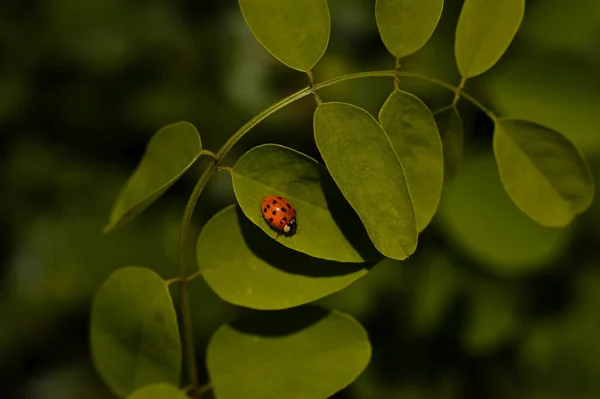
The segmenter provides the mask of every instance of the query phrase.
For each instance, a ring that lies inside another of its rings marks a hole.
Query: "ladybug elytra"
[[[278,232],[275,238],[277,238],[282,231],[285,234],[295,231],[296,225],[296,210],[290,203],[288,200],[282,197],[270,195],[262,199],[261,208],[263,216],[270,226],[278,230]]]

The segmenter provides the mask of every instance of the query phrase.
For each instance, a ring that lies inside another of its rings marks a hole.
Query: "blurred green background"
[[[127,264],[150,267],[166,278],[174,277],[177,233],[185,202],[202,166],[202,162],[144,214],[117,233],[101,235],[113,198],[140,158],[151,135],[165,124],[184,119],[196,125],[206,148],[215,151],[243,123],[275,101],[308,84],[305,76],[281,65],[258,44],[245,25],[235,0],[124,1],[108,0],[9,1],[0,4],[0,398],[57,399],[113,397],[92,369],[88,345],[89,308],[95,290],[112,271]],[[600,398],[600,195],[589,211],[568,228],[559,230],[538,227],[512,205],[500,184],[491,151],[491,122],[469,104],[460,103],[466,134],[465,160],[458,175],[447,183],[439,213],[421,237],[417,253],[407,262],[384,261],[354,285],[319,302],[354,314],[370,332],[374,357],[364,375],[335,398]],[[600,1],[528,0],[523,26],[503,59],[489,73],[469,81],[466,89],[500,114],[530,119],[558,130],[572,139],[586,156],[597,177],[600,173],[600,130],[595,120],[600,106]],[[372,0],[329,0],[333,25],[329,48],[313,72],[317,81],[352,72],[393,68],[394,61],[378,38]],[[313,100],[308,97],[285,108],[258,126],[231,152],[230,164],[247,149],[264,142],[281,143],[318,157],[312,138]],[[447,0],[440,24],[428,46],[404,61],[405,70],[420,71],[455,83],[459,80],[453,56],[454,30],[462,1]],[[219,300],[199,278],[193,284],[192,306],[200,365],[208,338],[217,326],[244,311]],[[376,114],[392,87],[391,78],[348,81],[322,91],[323,100],[351,101]],[[202,198],[194,218],[194,236],[216,211],[235,201],[228,174],[215,174]],[[450,102],[451,94],[434,86],[406,78],[401,84],[423,98],[434,109]]]

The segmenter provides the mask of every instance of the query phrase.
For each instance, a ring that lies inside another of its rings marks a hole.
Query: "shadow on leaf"
[[[329,315],[332,311],[312,305],[308,305],[290,309],[264,312],[265,311],[253,311],[229,323],[232,328],[242,333],[266,337],[271,337],[291,335],[299,332],[317,323]]]
[[[262,230],[247,219],[239,206],[236,206],[237,218],[242,235],[246,244],[251,251],[259,258],[272,266],[288,273],[308,276],[313,277],[321,277],[344,276],[358,271],[364,269],[368,270],[374,266],[375,262],[365,263],[347,263],[330,261],[312,257],[297,251],[288,248],[278,243],[274,242],[273,238],[269,238]]]

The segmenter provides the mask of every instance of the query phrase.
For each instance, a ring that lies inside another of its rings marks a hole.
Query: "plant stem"
[[[452,102],[452,106],[456,106],[460,98],[460,94],[462,90],[463,90],[467,80],[467,78],[463,77],[460,82],[454,94],[454,97]]]
[[[201,176],[195,186],[186,206],[182,220],[179,234],[178,251],[178,260],[180,279],[180,301],[182,322],[184,355],[187,370],[188,382],[192,387],[197,387],[198,383],[193,335],[192,330],[189,291],[189,283],[187,262],[186,260],[188,236],[189,230],[194,209],[199,197],[211,176],[216,168],[216,160],[211,160],[211,164],[206,169]]]
[[[322,101],[318,93],[316,92],[314,80],[313,76],[312,71],[308,70],[306,73],[309,79],[311,92],[318,106],[322,104]]]
[[[294,93],[272,105],[248,121],[233,134],[216,154],[205,150],[201,153],[212,158],[211,163],[202,174],[195,186],[185,208],[179,235],[178,251],[179,277],[175,279],[166,280],[170,283],[180,281],[180,295],[183,335],[184,356],[187,367],[188,383],[194,389],[198,387],[198,382],[195,358],[195,352],[192,332],[189,293],[189,283],[191,279],[188,275],[188,269],[186,260],[188,235],[193,212],[199,197],[211,176],[217,169],[230,171],[231,167],[219,166],[221,162],[231,149],[246,133],[263,120],[280,109],[304,97],[313,94],[320,105],[320,97],[316,94],[317,90],[348,80],[372,77],[393,77],[396,84],[398,76],[424,80],[452,91],[455,95],[468,100],[496,122],[497,116],[473,97],[463,92],[461,86],[457,87],[441,80],[416,73],[395,70],[361,72],[337,77],[314,85],[311,72],[307,73],[312,85]],[[464,87],[464,82],[460,82]]]

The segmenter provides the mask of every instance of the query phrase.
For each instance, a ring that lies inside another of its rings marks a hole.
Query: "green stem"
[[[193,212],[199,197],[211,176],[217,169],[229,171],[229,167],[219,166],[223,159],[237,142],[249,131],[255,126],[272,114],[288,105],[321,89],[341,82],[354,79],[374,77],[392,77],[396,80],[400,76],[428,81],[450,90],[457,95],[469,101],[485,113],[493,120],[497,120],[496,115],[473,97],[461,91],[461,89],[441,80],[416,73],[408,72],[402,72],[395,70],[363,72],[341,76],[314,85],[310,72],[308,75],[312,85],[298,91],[272,105],[251,119],[241,127],[229,138],[215,156],[207,150],[202,153],[213,158],[210,166],[204,171],[197,183],[187,203],[181,225],[179,238],[178,253],[180,292],[180,296],[183,330],[183,339],[189,384],[195,389],[198,385],[196,371],[195,352],[191,324],[191,318],[189,298],[189,281],[187,263],[185,259],[189,229]],[[320,99],[315,95],[315,99]]]
[[[454,93],[454,97],[452,102],[452,106],[456,106],[460,98],[461,91],[463,90],[467,80],[467,78],[463,77],[460,82]]]
[[[194,209],[199,197],[215,169],[216,169],[216,160],[213,160],[203,173],[196,184],[186,206],[180,228],[178,247],[178,260],[180,279],[180,301],[182,321],[183,336],[184,356],[187,367],[188,382],[192,387],[197,387],[198,383],[194,343],[192,330],[189,291],[189,283],[187,262],[186,260],[188,236],[189,230]]]

